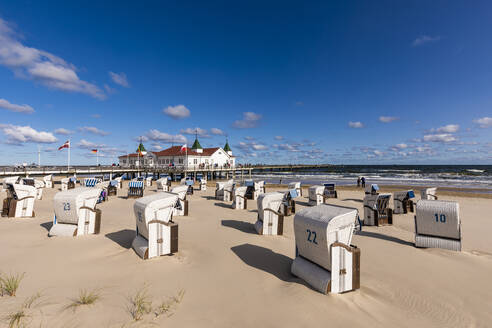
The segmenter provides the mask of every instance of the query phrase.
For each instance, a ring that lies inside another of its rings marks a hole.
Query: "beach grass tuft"
[[[185,290],[181,289],[176,296],[174,296],[167,300],[160,303],[154,311],[156,318],[162,315],[169,317],[174,314],[174,312],[177,306],[178,305],[182,302],[185,292]]]
[[[152,301],[148,294],[146,285],[135,293],[135,295],[129,297],[129,302],[128,311],[132,317],[134,321],[139,321],[143,319],[144,315],[149,314],[152,310]]]
[[[83,289],[79,291],[79,296],[71,301],[73,302],[67,306],[66,309],[71,309],[75,312],[78,307],[86,305],[92,305],[96,303],[101,297],[100,294],[100,290],[97,290],[97,289],[89,291],[85,289]]]
[[[5,316],[5,320],[6,320],[9,328],[18,328],[27,326],[26,322],[27,318],[32,317],[28,313],[29,310],[34,307],[38,303],[36,303],[42,296],[40,291],[32,296],[26,299],[26,300],[21,306],[18,310]]]
[[[9,296],[15,296],[21,282],[24,277],[24,273],[20,274],[12,274],[4,276],[0,276],[0,296],[8,295]]]

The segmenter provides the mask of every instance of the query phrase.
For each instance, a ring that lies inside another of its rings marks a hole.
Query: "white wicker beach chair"
[[[337,198],[337,196],[336,185],[333,183],[326,183],[328,184],[324,184],[323,199],[324,202],[327,198]]]
[[[206,191],[207,189],[207,180],[205,178],[201,178],[200,181],[200,190],[202,191]]]
[[[461,223],[459,213],[459,204],[454,201],[430,200],[419,200],[416,205],[415,228],[415,246],[426,248],[442,248],[457,251],[461,251],[461,241],[462,237],[461,228]]]
[[[157,190],[160,191],[169,192],[169,191],[171,184],[171,180],[168,179],[168,177],[164,177],[159,179],[156,181],[157,186]]]
[[[391,225],[393,221],[393,212],[389,205],[391,197],[391,194],[366,194],[363,200],[364,212],[364,220],[363,218],[364,225],[376,226],[387,225]]]
[[[319,205],[324,203],[324,199],[323,195],[324,191],[324,186],[318,185],[314,185],[308,188],[308,201],[309,205],[314,206]]]
[[[36,179],[34,181],[34,186],[36,189],[37,193],[36,197],[38,200],[42,200],[43,192],[45,185],[44,181]]]
[[[284,199],[284,193],[280,192],[270,192],[262,194],[258,197],[257,203],[258,207],[258,217],[255,226],[256,231],[261,235],[283,235],[283,226],[284,216],[281,212],[280,208]]]
[[[2,184],[2,189],[5,191],[7,191],[8,187],[8,184],[14,184],[18,183],[19,179],[19,176],[11,176],[13,177],[8,177],[3,179]]]
[[[288,184],[288,188],[289,190],[294,189],[296,189],[298,197],[302,197],[302,193],[301,182],[292,182]]]
[[[297,189],[291,189],[284,192],[284,196],[280,210],[283,215],[285,216],[289,216],[293,214],[295,214],[296,208],[295,204],[295,200],[298,196],[297,191]]]
[[[439,198],[435,195],[437,191],[437,188],[425,188],[421,190],[421,199],[424,200],[436,200]]]
[[[247,187],[245,186],[240,186],[242,187],[238,187],[234,188],[234,190],[232,208],[237,209],[247,209],[247,200],[246,195]]]
[[[393,193],[394,206],[393,213],[396,214],[405,214],[409,212],[414,212],[414,205],[412,200],[415,196],[413,190],[409,190],[405,191],[401,191]]]
[[[291,266],[292,274],[304,280],[316,290],[324,294],[329,293],[342,293],[360,288],[360,249],[350,244],[357,215],[356,209],[332,205],[323,204],[318,206],[305,208],[297,212],[294,218],[294,230],[296,246],[296,257]]]
[[[43,177],[43,180],[45,184],[45,188],[53,188],[53,184],[52,175],[48,175]]]
[[[188,186],[184,185],[179,185],[171,189],[171,193],[175,194],[178,196],[178,200],[177,205],[174,209],[173,215],[176,216],[188,216],[189,210],[189,203],[187,199],[186,198],[187,194]]]
[[[33,186],[14,183],[6,183],[7,197],[3,201],[2,216],[18,218],[27,217],[34,217],[34,207],[35,199],[37,196],[37,189]]]
[[[117,177],[113,179],[119,183],[116,185],[117,189],[121,189],[122,187],[122,177]]]
[[[176,253],[178,250],[178,224],[172,221],[173,211],[178,201],[178,195],[167,192],[161,192],[152,195],[140,198],[134,202],[134,211],[136,219],[136,236],[132,243],[132,247],[141,258],[146,259],[168,254]]]
[[[54,198],[54,207],[55,215],[52,227],[49,232],[49,236],[78,236],[90,234],[98,234],[100,230],[101,220],[101,211],[96,208],[96,204],[102,191],[100,188],[90,187],[80,187],[64,191],[58,192]]]
[[[149,187],[152,186],[152,176],[148,176],[150,177],[146,177],[144,180],[145,182],[145,186]]]

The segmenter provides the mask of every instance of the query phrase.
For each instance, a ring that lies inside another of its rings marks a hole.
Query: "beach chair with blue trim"
[[[55,214],[52,227],[49,232],[48,236],[78,236],[92,234],[97,234],[100,232],[101,218],[101,210],[97,209],[96,205],[100,196],[102,189],[95,187],[80,187],[56,193],[54,199],[54,208]]]
[[[414,212],[414,204],[412,200],[415,196],[413,190],[408,190],[404,191],[394,192],[393,197],[394,205],[393,214],[405,214],[409,212]]]
[[[144,191],[144,181],[141,181],[133,180],[129,182],[128,189],[128,193],[127,198],[136,198],[143,197]]]
[[[392,194],[379,194],[379,188],[377,184],[373,184],[366,187],[366,194],[363,200],[364,212],[364,217],[363,221],[364,225],[376,226],[387,225],[392,225],[393,221],[393,212],[389,205]]]
[[[301,182],[292,182],[288,184],[288,188],[289,190],[294,189],[296,189],[298,197],[302,197],[302,191]]]

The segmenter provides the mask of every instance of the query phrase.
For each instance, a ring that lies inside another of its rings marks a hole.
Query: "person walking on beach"
[[[361,178],[362,188],[365,188],[365,178],[363,177]]]
[[[358,177],[357,182],[357,187],[360,187],[361,181],[360,177]]]

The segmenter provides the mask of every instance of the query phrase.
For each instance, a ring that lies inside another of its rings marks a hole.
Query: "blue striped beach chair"
[[[95,185],[101,182],[101,180],[97,178],[85,178],[83,181],[83,186],[88,187],[95,187]]]
[[[129,182],[128,193],[128,198],[132,197],[134,198],[143,197],[144,185],[144,181],[131,181]]]

